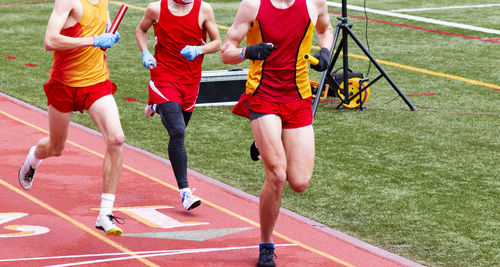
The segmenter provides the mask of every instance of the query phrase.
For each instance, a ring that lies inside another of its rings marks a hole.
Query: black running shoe
[[[250,149],[250,156],[253,161],[258,161],[260,158],[260,153],[257,148],[256,145],[255,141],[251,144]]]
[[[274,249],[273,247],[261,247],[259,250],[259,260],[257,264],[258,267],[275,267],[276,265],[274,259],[275,256]]]

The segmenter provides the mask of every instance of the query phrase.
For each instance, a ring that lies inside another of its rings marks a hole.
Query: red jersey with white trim
[[[201,0],[195,0],[191,10],[187,15],[181,16],[176,16],[172,14],[168,8],[168,0],[161,0],[160,7],[160,17],[158,23],[153,25],[155,34],[155,58],[158,66],[151,70],[151,81],[162,81],[175,82],[185,84],[199,83],[201,80],[201,75],[203,55],[199,55],[191,61],[188,61],[180,52],[186,45],[199,46],[205,43],[207,35],[206,30],[200,28],[199,21],[199,16]]]
[[[289,102],[311,97],[311,91],[308,72],[308,65],[303,56],[310,52],[314,30],[314,26],[310,19],[307,7],[306,0],[295,0],[291,6],[285,9],[276,8],[269,0],[261,0],[257,17],[247,35],[247,46],[264,42],[273,43],[276,47],[265,60],[251,60],[247,80],[246,93],[267,101],[276,102]]]
[[[65,85],[72,87],[83,87],[93,85],[109,79],[109,71],[104,52],[98,47],[86,47],[74,49],[57,51],[53,51],[53,63],[49,80],[57,81]],[[85,37],[99,35],[105,32],[107,19],[107,6],[108,4],[106,0],[102,0],[95,4],[90,3],[88,0],[80,0],[82,5],[83,13],[79,21],[73,26],[61,30],[60,34],[71,37]]]

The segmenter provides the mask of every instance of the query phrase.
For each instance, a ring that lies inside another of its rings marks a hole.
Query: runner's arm
[[[224,64],[236,64],[240,63],[245,60],[244,55],[244,48],[239,48],[241,41],[243,40],[250,29],[257,16],[258,11],[260,3],[259,1],[243,0],[239,7],[233,24],[230,28],[227,33],[222,47],[221,54],[221,59]]]
[[[207,54],[216,52],[221,49],[221,41],[218,29],[215,20],[215,18],[212,7],[208,3],[202,2],[201,10],[203,18],[204,18],[203,27],[206,29],[211,41],[201,46],[203,54]]]
[[[85,47],[94,45],[94,37],[70,37],[59,34],[65,25],[69,17],[71,12],[75,9],[75,0],[56,0],[55,2],[53,11],[49,19],[45,35],[44,42],[45,49],[48,51],[63,50],[67,50],[77,48]]]
[[[322,48],[326,48],[329,50],[331,49],[333,42],[333,30],[328,12],[328,8],[327,4],[325,0],[315,0],[316,4],[316,7],[318,11],[318,16],[316,24],[316,29],[318,41],[318,45]]]
[[[136,40],[138,45],[141,52],[148,50],[147,40],[148,41],[147,33],[154,23],[158,21],[159,17],[160,7],[160,2],[154,2],[149,4],[148,3],[145,13],[143,17],[136,28]]]

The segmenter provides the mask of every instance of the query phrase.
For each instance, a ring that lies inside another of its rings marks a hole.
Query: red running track
[[[190,184],[198,190],[194,193],[204,201],[201,207],[186,213],[182,208],[169,161],[131,146],[126,146],[124,152],[124,166],[115,204],[114,214],[125,219],[123,237],[109,237],[94,227],[100,201],[101,185],[101,165],[105,146],[101,136],[94,131],[75,124],[71,125],[67,145],[62,157],[45,159],[37,172],[33,187],[28,191],[22,190],[18,183],[17,172],[25,157],[29,147],[47,135],[47,113],[0,93],[0,138],[2,143],[0,155],[0,266],[74,266],[78,265],[125,266],[255,266],[258,256],[259,231],[257,198],[193,171],[189,171]],[[421,266],[416,263],[373,246],[282,208],[275,228],[276,258],[277,266]]]

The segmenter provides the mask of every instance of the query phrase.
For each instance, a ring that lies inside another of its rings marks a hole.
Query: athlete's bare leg
[[[281,138],[282,130],[281,119],[276,115],[266,115],[251,121],[252,129],[256,143],[259,149],[264,166],[265,176],[265,180],[260,193],[259,211],[261,234],[261,243],[273,243],[272,233],[278,216],[281,203],[281,198],[283,189],[286,182],[286,174],[287,164],[286,155]]]
[[[107,95],[94,102],[89,109],[88,112],[103,135],[106,145],[106,152],[103,165],[103,193],[115,194],[118,184],[122,168],[123,156],[124,134],[121,125],[118,111],[116,103],[112,95]]]
[[[293,129],[284,129],[283,132],[282,138],[286,153],[287,163],[287,180],[291,189],[299,193],[306,190],[312,177],[315,155],[315,146],[314,131],[312,125]]]
[[[71,120],[73,112],[64,113],[59,111],[52,106],[48,106],[49,133],[49,137],[45,137],[38,141],[36,148],[35,153],[36,158],[40,159],[44,159],[50,157],[56,156],[60,156],[63,152],[68,134],[69,124]]]
[[[258,145],[264,166],[265,172],[265,181],[260,194],[259,211],[261,231],[261,243],[273,243],[273,238],[272,233],[278,216],[281,203],[282,192],[285,184],[288,180],[290,188],[299,193],[304,191],[308,186],[312,176],[315,153],[314,132],[312,126],[308,126],[294,129],[282,129],[281,119],[275,115],[267,115],[251,121],[251,124],[255,140]]]

